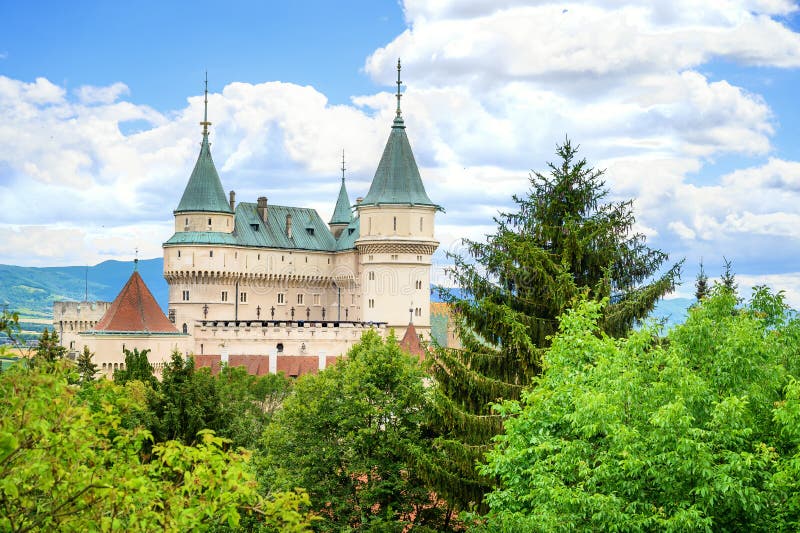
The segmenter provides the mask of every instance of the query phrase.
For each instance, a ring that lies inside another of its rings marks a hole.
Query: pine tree
[[[97,366],[92,359],[94,355],[89,349],[88,346],[84,346],[83,352],[78,357],[76,361],[76,369],[79,375],[80,383],[85,384],[93,381],[97,371]]]
[[[724,271],[721,277],[721,285],[726,289],[731,292],[735,294],[739,285],[735,281],[735,275],[732,269],[732,261],[723,256],[724,264]]]
[[[696,278],[696,284],[695,282],[696,291],[695,295],[698,302],[702,300],[709,294],[708,277],[705,272],[703,264],[701,259],[700,266],[700,270]]]
[[[502,399],[519,399],[522,388],[541,372],[541,353],[557,329],[557,317],[574,303],[579,295],[586,294],[593,299],[610,298],[600,323],[604,332],[621,337],[650,312],[659,298],[673,290],[680,273],[680,262],[652,282],[646,283],[667,261],[666,253],[646,247],[644,235],[632,231],[634,220],[631,201],[605,202],[608,192],[602,179],[603,171],[590,168],[585,159],[577,160],[577,150],[568,139],[557,150],[559,165],[549,163],[549,175],[533,171],[527,196],[513,196],[518,209],[495,217],[496,231],[485,242],[465,241],[467,257],[451,256],[454,263],[448,273],[464,294],[442,291],[442,298],[451,305],[463,350],[437,348],[428,360],[437,384],[436,412],[431,421],[431,430],[438,435],[434,455],[418,459],[427,463],[428,479],[434,491],[460,509],[481,502],[493,480],[477,475],[475,465],[489,447],[490,439],[501,430],[502,422],[489,405]]]
[[[40,336],[34,357],[37,362],[48,363],[52,363],[65,357],[67,349],[59,344],[59,338],[56,331],[49,332],[46,327]]]

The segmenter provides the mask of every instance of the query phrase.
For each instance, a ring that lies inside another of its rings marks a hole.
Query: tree
[[[721,277],[721,285],[731,292],[736,293],[738,286],[735,281],[735,275],[732,270],[732,261],[723,256],[724,264],[724,271]]]
[[[448,274],[464,294],[443,291],[442,298],[450,304],[463,350],[436,349],[428,362],[437,383],[436,413],[432,420],[432,428],[439,436],[435,446],[442,454],[427,475],[436,492],[461,508],[480,503],[493,480],[475,473],[475,463],[488,448],[491,437],[501,430],[501,419],[490,411],[490,403],[505,399],[518,399],[523,388],[542,371],[541,356],[557,326],[557,319],[581,294],[593,299],[611,298],[600,320],[602,330],[617,337],[626,334],[635,322],[647,316],[659,298],[673,290],[681,265],[676,263],[652,282],[644,283],[661,269],[668,257],[663,252],[646,247],[644,235],[633,232],[632,201],[606,202],[608,192],[602,179],[603,171],[590,168],[585,159],[577,160],[577,149],[567,140],[557,148],[558,164],[549,163],[549,176],[535,171],[530,177],[531,190],[523,197],[513,196],[518,210],[496,216],[497,230],[483,242],[465,240],[466,256],[450,256],[454,263]]]
[[[150,453],[143,453],[143,445],[150,440],[149,432],[141,428],[127,429],[121,422],[123,415],[135,402],[123,388],[105,380],[97,381],[82,389],[68,384],[69,368],[59,362],[46,368],[42,365],[29,369],[17,364],[0,376],[0,493],[0,531],[205,531],[222,526],[236,528],[242,519],[253,520],[266,531],[310,531],[310,518],[305,509],[309,497],[301,491],[275,493],[269,498],[260,496],[247,451],[225,451],[226,442],[210,432],[203,432],[196,446],[186,446],[176,441],[155,445]],[[80,394],[93,389],[95,403],[87,404]]]
[[[401,531],[410,524],[429,526],[442,515],[417,474],[414,457],[423,454],[426,446],[420,427],[427,405],[422,370],[415,359],[401,351],[394,336],[383,342],[376,332],[367,332],[342,361],[316,375],[307,375],[298,380],[282,409],[278,411],[265,432],[261,465],[267,485],[284,490],[297,486],[307,487],[311,497],[312,507],[321,518],[318,529],[326,531],[361,529]]]
[[[159,421],[153,432],[157,442],[172,440],[179,440],[187,444],[194,443],[201,430],[207,429],[218,430],[222,422],[219,415],[219,401],[214,380],[207,368],[196,372],[193,358],[185,357],[176,350],[171,354],[171,361],[164,368],[161,382],[158,387],[158,394],[152,408]]]
[[[123,385],[130,381],[138,380],[148,385],[153,389],[157,389],[157,381],[154,375],[153,368],[148,359],[149,349],[144,349],[140,352],[137,347],[131,350],[123,347],[123,352],[125,356],[124,368],[119,369],[114,371],[113,379],[116,384]]]
[[[219,425],[217,432],[221,436],[230,439],[234,446],[240,446],[255,451],[261,441],[262,434],[275,412],[289,393],[291,381],[282,374],[268,374],[260,377],[249,374],[245,367],[231,367],[224,364],[215,380],[218,401]]]
[[[40,336],[35,352],[34,357],[35,361],[40,363],[51,364],[58,360],[62,359],[66,355],[67,349],[60,345],[58,335],[56,331],[49,332],[46,327]]]
[[[94,354],[89,350],[88,346],[84,346],[82,353],[78,357],[76,361],[76,369],[79,375],[79,379],[80,383],[85,384],[93,381],[97,371],[97,365],[92,361]]]
[[[751,303],[736,314],[736,295],[719,288],[690,310],[687,322],[671,331],[665,343],[659,339],[654,328],[645,328],[620,341],[601,333],[602,307],[590,301],[563,316],[559,333],[545,357],[547,369],[517,401],[505,401],[497,410],[506,417],[505,427],[481,472],[500,479],[500,485],[487,498],[491,511],[484,526],[486,530],[565,531],[795,531],[800,517],[800,387],[797,376],[800,347],[800,322],[788,312],[782,294],[771,294],[765,287],[756,287]]]
[[[696,281],[695,285],[696,289],[695,295],[697,300],[700,301],[707,296],[709,292],[708,277],[704,270],[703,264],[701,259],[699,273],[697,274]]]

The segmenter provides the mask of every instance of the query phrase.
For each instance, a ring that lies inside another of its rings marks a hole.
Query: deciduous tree
[[[500,479],[500,486],[487,497],[491,510],[485,529],[532,531],[794,531],[800,519],[800,486],[797,466],[800,462],[800,387],[797,380],[800,349],[800,324],[788,311],[782,297],[757,286],[751,303],[734,314],[738,299],[728,290],[719,289],[690,310],[687,322],[671,331],[665,343],[648,327],[621,341],[602,334],[602,306],[590,301],[563,316],[560,331],[543,360],[547,369],[517,401],[505,401],[498,409],[505,417],[505,428],[481,472]]]

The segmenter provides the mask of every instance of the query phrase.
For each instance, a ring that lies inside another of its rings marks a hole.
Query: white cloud
[[[111,104],[124,95],[129,95],[130,93],[128,86],[121,82],[117,82],[109,86],[101,87],[87,85],[79,87],[76,91],[77,96],[82,103],[87,104],[99,103],[100,104]]]
[[[800,67],[800,36],[777,18],[796,12],[795,3],[781,0],[647,1],[534,2],[511,0],[405,0],[408,29],[366,58],[365,71],[376,81],[391,86],[397,57],[402,56],[407,89],[402,102],[407,130],[430,197],[447,208],[436,226],[442,250],[460,250],[461,236],[479,239],[493,230],[491,216],[511,206],[511,195],[526,192],[530,170],[543,170],[566,133],[582,146],[581,153],[606,173],[614,199],[635,198],[636,229],[677,258],[732,257],[749,271],[779,271],[799,262],[800,163],[779,157],[773,145],[778,119],[764,98],[729,81],[703,74],[708,61],[720,58],[735,64]],[[168,237],[171,217],[197,155],[203,96],[190,96],[185,107],[164,114],[132,101],[126,84],[120,82],[104,87],[83,86],[71,93],[41,77],[32,83],[0,77],[0,223],[11,229],[16,244],[0,245],[0,262],[64,264],[79,257],[129,257],[133,247],[159,256],[159,243]],[[276,81],[254,84],[233,81],[208,97],[214,157],[226,189],[235,189],[241,202],[266,194],[272,203],[317,207],[324,220],[330,215],[338,186],[338,169],[342,147],[346,150],[350,198],[365,194],[389,131],[395,104],[391,91],[353,96],[349,105],[332,105],[317,88]],[[698,180],[711,163],[730,154],[757,162],[713,179]],[[14,249],[27,239],[53,246],[26,259]],[[42,233],[41,227],[55,229],[51,240]],[[125,124],[135,121],[138,131],[128,132]]]

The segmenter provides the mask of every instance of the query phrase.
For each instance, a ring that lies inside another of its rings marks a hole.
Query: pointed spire
[[[396,95],[397,103],[396,116],[396,120],[402,120],[401,111],[401,96],[402,98],[401,89],[402,84],[401,79],[401,63],[400,58],[398,58],[397,67],[397,91]]]
[[[330,224],[334,225],[351,223],[353,219],[349,199],[345,185],[345,169],[344,149],[342,152],[342,165],[341,169],[342,173],[340,190],[331,220],[330,219]]]
[[[164,314],[138,272],[134,271],[125,285],[95,327],[93,331],[110,333],[119,332],[178,333],[174,326]]]
[[[208,83],[207,72],[206,70],[205,80],[204,103],[204,120],[199,124],[203,126],[203,135],[207,140],[208,132],[208,128],[211,124],[208,120]]]
[[[203,126],[203,135],[199,156],[175,213],[196,211],[204,212],[233,213],[212,159],[208,139],[209,134],[208,127],[211,123],[207,120],[208,98],[208,82],[206,73],[204,100],[204,120],[199,124]]]
[[[380,161],[369,190],[366,196],[360,205],[396,204],[438,206],[431,201],[426,192],[406,133],[400,106],[402,81],[400,76],[401,66],[399,58],[397,68],[398,73],[397,84],[397,110],[390,134]]]

